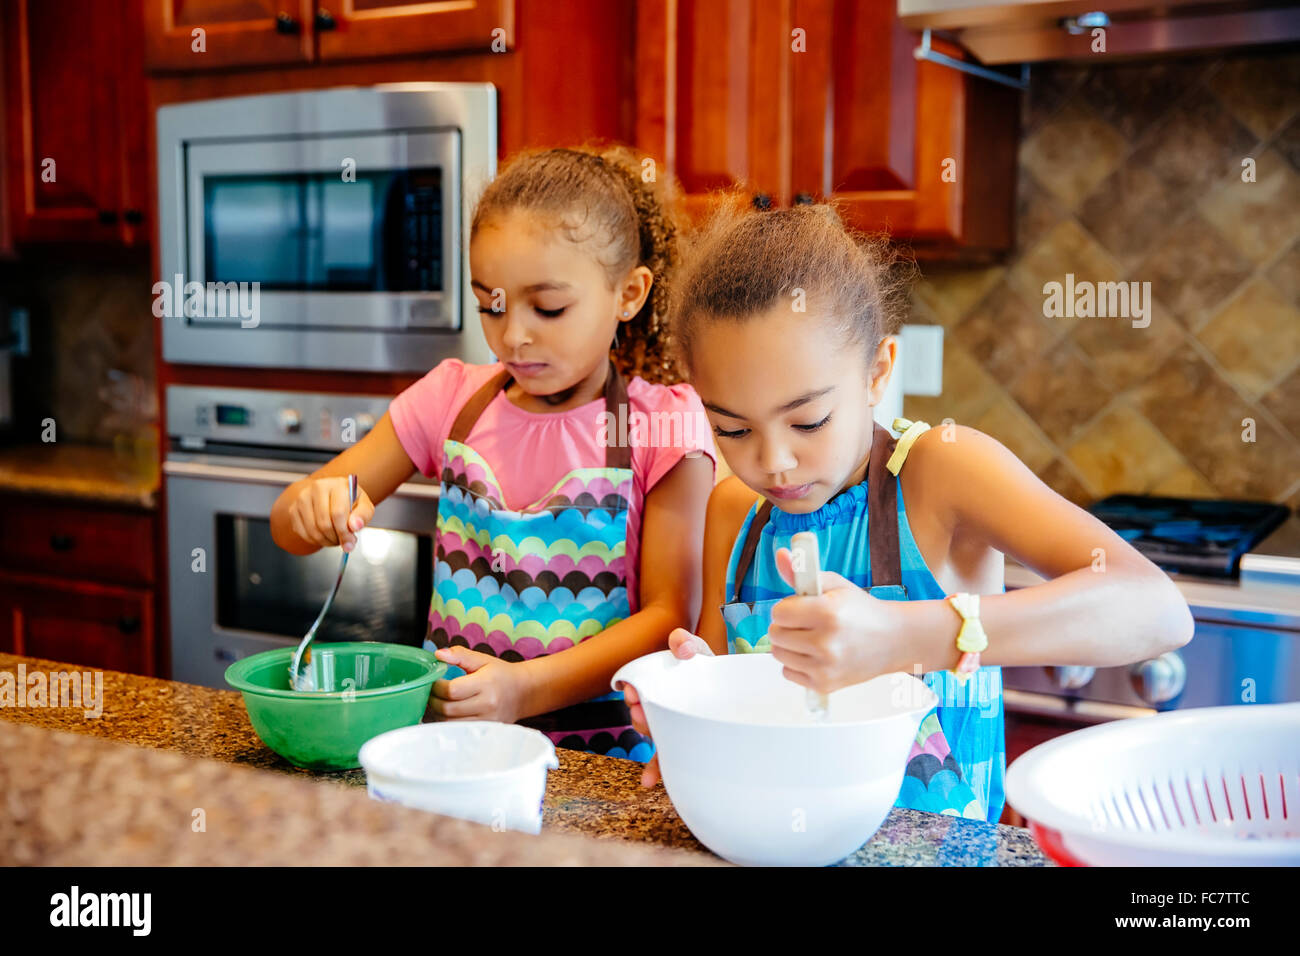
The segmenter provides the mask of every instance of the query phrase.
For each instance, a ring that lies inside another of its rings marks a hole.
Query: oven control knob
[[[374,427],[376,423],[374,416],[368,413],[358,413],[355,419],[358,439],[369,433]]]
[[[1180,654],[1172,650],[1156,658],[1144,661],[1130,666],[1130,679],[1137,694],[1149,704],[1156,705],[1168,702],[1179,695],[1184,689],[1186,682],[1186,666]]]
[[[276,418],[277,424],[281,432],[286,435],[298,434],[301,430],[302,424],[300,413],[296,409],[290,408],[281,408],[277,414]]]
[[[1090,682],[1095,674],[1095,668],[1090,666],[1074,665],[1066,666],[1048,666],[1044,668],[1050,680],[1058,687],[1063,690],[1078,689]]]

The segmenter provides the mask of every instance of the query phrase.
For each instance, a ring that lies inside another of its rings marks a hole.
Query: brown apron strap
[[[769,500],[764,500],[751,523],[738,565],[734,582],[734,586],[731,603],[739,602],[740,589],[751,565],[763,530],[768,522],[773,505]]]
[[[619,422],[619,408],[626,408],[625,416],[631,416],[631,409],[624,379],[611,359],[605,389],[606,411],[613,423]],[[615,440],[606,444],[606,468],[632,469],[632,456],[630,444]]]
[[[450,440],[463,443],[482,412],[498,393],[513,380],[508,370],[503,369],[475,392],[462,408],[456,418],[448,436]]]
[[[498,393],[509,386],[513,380],[508,370],[504,369],[478,389],[460,410],[448,435],[450,440],[464,443],[481,414]],[[620,406],[628,406],[626,384],[611,360],[605,387],[606,410],[612,417],[613,421],[617,423]],[[615,441],[607,445],[605,466],[611,468],[631,468],[631,448],[626,444]]]
[[[897,441],[880,423],[874,423],[873,439],[867,473],[864,477],[868,487],[868,525],[871,579],[867,587],[901,585],[901,561],[897,515],[897,479],[886,467]],[[773,507],[770,501],[765,500],[751,522],[735,574],[731,603],[739,602],[740,589],[750,567],[760,539]],[[872,476],[884,476],[874,482],[866,480]]]
[[[875,423],[868,473],[875,479],[868,482],[868,527],[870,554],[871,587],[894,585],[901,585],[901,564],[897,510],[897,478],[886,467],[896,445],[896,439],[880,423]]]

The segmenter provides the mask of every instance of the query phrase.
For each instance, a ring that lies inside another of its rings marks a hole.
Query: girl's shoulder
[[[712,426],[694,389],[688,384],[665,385],[651,383],[637,376],[626,383],[629,408],[629,429],[635,429],[633,452],[634,468],[641,476],[646,494],[685,457],[708,457],[716,469],[717,455]]]

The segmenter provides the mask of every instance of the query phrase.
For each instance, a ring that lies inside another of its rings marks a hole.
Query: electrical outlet
[[[908,356],[903,366],[903,394],[935,396],[942,394],[943,340],[944,327],[936,325],[903,325],[901,332],[900,350]]]

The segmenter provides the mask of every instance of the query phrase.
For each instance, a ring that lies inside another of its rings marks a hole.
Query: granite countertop
[[[319,774],[295,768],[263,745],[251,727],[239,693],[105,670],[101,716],[89,717],[76,707],[0,707],[0,751],[8,751],[0,771],[0,860],[35,853],[41,863],[327,863],[524,864],[580,862],[586,865],[719,863],[686,829],[660,784],[649,790],[639,787],[640,763],[558,749],[559,767],[548,775],[541,837],[508,833],[367,799],[363,770]],[[842,865],[1052,865],[1025,829],[894,808],[873,838]],[[233,826],[221,840],[201,845],[189,840],[191,814],[204,806],[210,833],[214,817]],[[70,665],[0,653],[0,672],[74,670]],[[287,805],[311,811],[290,818]],[[603,850],[641,854],[617,859]],[[82,812],[87,805],[99,808],[93,816]]]
[[[159,477],[156,465],[144,472],[135,470],[110,447],[64,442],[47,443],[0,448],[0,488],[10,492],[40,495],[149,509],[156,509]]]

